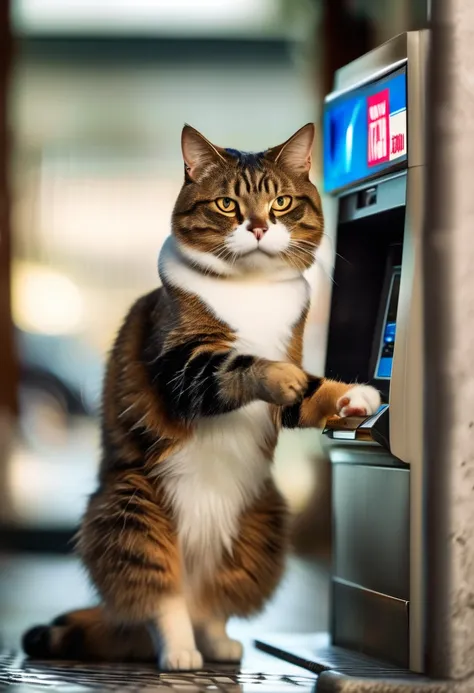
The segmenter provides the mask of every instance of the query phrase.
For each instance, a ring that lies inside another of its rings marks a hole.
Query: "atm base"
[[[449,681],[435,681],[388,663],[382,662],[362,654],[331,645],[329,635],[325,633],[312,634],[269,636],[255,642],[257,648],[269,654],[319,674],[314,693],[418,693],[466,693],[474,691],[474,680],[457,682]]]

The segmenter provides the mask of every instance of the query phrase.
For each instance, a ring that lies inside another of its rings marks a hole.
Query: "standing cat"
[[[188,125],[181,134],[186,176],[172,216],[172,234],[164,245],[158,264],[162,287],[139,299],[126,317],[109,358],[103,392],[102,451],[98,490],[91,496],[79,533],[78,550],[99,594],[102,606],[60,616],[52,625],[33,628],[24,637],[24,650],[32,656],[116,659],[147,659],[157,655],[161,669],[198,669],[205,660],[240,661],[242,645],[226,636],[226,622],[230,616],[248,616],[260,610],[277,587],[284,567],[287,516],[285,504],[272,479],[271,465],[280,427],[315,427],[330,415],[371,414],[380,406],[379,394],[370,386],[345,384],[307,375],[301,368],[303,332],[309,305],[309,287],[302,273],[312,265],[324,230],[320,196],[309,178],[314,127],[309,123],[283,144],[256,155],[216,147]]]

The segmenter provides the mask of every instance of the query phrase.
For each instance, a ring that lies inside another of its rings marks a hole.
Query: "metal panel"
[[[351,190],[349,194],[341,196],[339,203],[339,223],[342,223],[378,214],[381,212],[406,205],[406,173],[402,172],[391,176],[384,180],[377,180],[371,183],[366,183],[355,190]],[[360,200],[361,195],[366,194],[371,191],[374,191],[375,199],[374,203],[361,207]]]
[[[408,664],[408,602],[337,580],[333,580],[333,596],[335,607],[333,617],[333,641],[335,645],[343,647],[367,654],[406,668]]]
[[[334,83],[334,89],[331,95],[334,99],[344,92],[368,82],[378,79],[392,70],[404,64],[408,57],[407,32],[399,35],[387,42],[343,67],[336,72]]]
[[[422,417],[423,413],[423,323],[421,253],[421,239],[423,216],[425,167],[409,168],[408,175],[406,219],[402,264],[402,274],[397,317],[397,328],[390,393],[390,448],[394,455],[411,466],[410,507],[410,570],[411,574],[410,617],[411,668],[415,671],[423,671],[424,645],[425,571],[424,560],[426,553],[424,520],[423,447]]]
[[[409,470],[386,467],[365,466],[360,464],[338,464],[333,466],[334,557],[333,562],[334,577],[401,599],[409,600]]]

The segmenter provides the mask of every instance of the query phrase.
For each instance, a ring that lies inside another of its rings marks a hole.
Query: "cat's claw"
[[[160,657],[159,664],[161,671],[191,671],[203,669],[203,658],[200,652],[195,649],[188,650],[164,651]]]
[[[340,417],[355,416],[369,416],[375,413],[380,406],[381,400],[379,392],[371,386],[365,385],[355,385],[340,398],[337,403],[337,412]]]

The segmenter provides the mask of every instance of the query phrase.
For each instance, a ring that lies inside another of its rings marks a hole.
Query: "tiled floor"
[[[274,670],[273,660],[265,655],[257,656],[252,667],[244,666],[240,672],[211,668],[205,671],[186,674],[160,674],[151,666],[111,665],[54,662],[48,663],[29,663],[20,654],[0,654],[0,686],[5,684],[14,690],[31,691],[47,689],[67,693],[94,691],[151,691],[155,692],[175,691],[185,693],[212,691],[251,693],[309,693],[313,690],[316,677],[310,673],[282,663]]]
[[[0,635],[3,652],[0,656],[0,691],[6,686],[11,691],[62,691],[66,693],[93,691],[162,691],[173,690],[188,693],[195,691],[232,691],[270,693],[297,691],[308,693],[313,690],[316,677],[311,673],[258,651],[252,645],[253,639],[269,632],[311,631],[325,628],[327,616],[327,577],[312,564],[296,560],[290,562],[289,570],[281,589],[273,602],[262,616],[250,622],[233,621],[230,628],[232,635],[243,640],[245,647],[245,657],[240,671],[219,668],[186,675],[160,674],[151,666],[123,665],[109,665],[56,662],[32,662],[25,659],[19,651],[20,634],[29,626],[48,621],[62,610],[89,603],[93,597],[78,563],[70,557],[4,556],[0,558]]]

